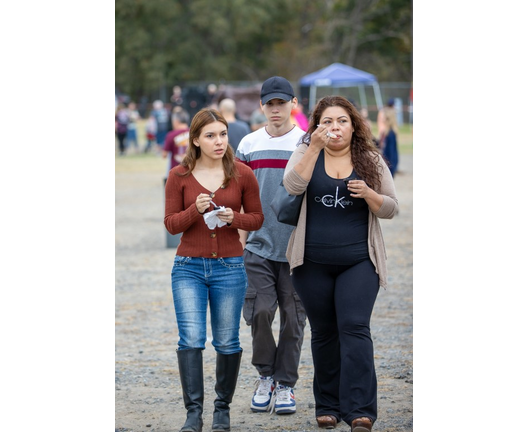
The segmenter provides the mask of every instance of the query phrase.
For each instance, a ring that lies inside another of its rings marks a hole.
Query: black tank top
[[[353,198],[347,189],[343,179],[336,179],[326,175],[324,163],[324,151],[321,151],[315,166],[313,174],[307,189],[307,224],[305,244],[305,258],[311,261],[324,264],[350,265],[363,260],[369,258],[367,242],[368,236],[368,219],[369,211],[366,201],[362,198]],[[354,169],[348,179],[358,179],[357,175]]]

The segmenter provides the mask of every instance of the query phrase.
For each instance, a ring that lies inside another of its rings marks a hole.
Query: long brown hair
[[[320,123],[323,111],[330,107],[336,106],[341,107],[346,111],[350,118],[354,129],[351,139],[351,159],[354,169],[367,185],[375,190],[379,190],[381,183],[380,177],[382,170],[380,153],[374,143],[372,135],[363,118],[354,105],[345,98],[340,96],[326,96],[319,100],[312,113],[310,118],[308,130],[302,139],[303,143],[310,145],[311,135]]]
[[[196,165],[197,161],[201,156],[201,148],[194,145],[194,140],[199,138],[203,128],[207,125],[217,121],[223,123],[228,130],[228,123],[222,115],[216,109],[204,108],[199,111],[193,118],[190,126],[189,135],[189,144],[184,158],[181,165],[188,168],[186,172],[178,174],[182,176],[188,176],[192,172]],[[222,159],[224,172],[224,184],[226,187],[232,178],[237,178],[239,175],[234,158],[234,151],[229,143],[227,149]]]

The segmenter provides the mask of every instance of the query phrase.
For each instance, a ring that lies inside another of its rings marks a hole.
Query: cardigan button
[[[212,257],[217,257],[217,253],[215,252],[213,252],[211,253]]]
[[[211,239],[212,238],[215,238],[216,237],[216,233],[214,232],[210,234]]]

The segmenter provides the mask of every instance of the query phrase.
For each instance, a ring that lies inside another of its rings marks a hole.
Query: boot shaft
[[[218,396],[215,402],[215,406],[221,403],[227,405],[231,403],[236,388],[242,355],[242,351],[237,353],[226,355],[217,353],[216,368],[216,381],[215,390]]]
[[[186,409],[202,413],[204,396],[203,362],[201,349],[190,349],[188,350],[177,350],[178,363],[183,396]]]
[[[242,355],[242,350],[241,352],[229,355],[217,354],[216,373],[216,382],[215,389],[217,396],[214,402],[215,407],[213,415],[213,419],[212,432],[221,432],[230,431],[230,410],[229,406],[232,401],[236,387]]]

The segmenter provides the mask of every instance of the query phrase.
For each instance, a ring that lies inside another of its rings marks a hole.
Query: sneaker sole
[[[267,412],[269,407],[269,405],[263,407],[259,406],[254,406],[252,403],[251,408],[251,410],[254,412]]]
[[[277,408],[276,406],[275,412],[280,415],[287,414],[292,414],[296,412],[296,407]]]

